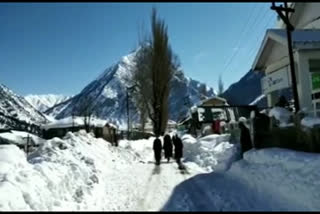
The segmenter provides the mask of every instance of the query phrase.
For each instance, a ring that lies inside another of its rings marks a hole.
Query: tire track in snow
[[[156,166],[151,173],[147,181],[147,182],[144,193],[142,195],[137,204],[137,210],[141,211],[145,211],[147,210],[145,206],[147,200],[150,200],[150,194],[155,192],[154,189],[155,186],[153,181],[152,183],[152,181],[154,177],[158,177],[158,180],[160,176],[156,176],[158,173],[159,175],[161,170],[159,165],[159,167]],[[159,172],[157,172],[157,168],[159,168]]]

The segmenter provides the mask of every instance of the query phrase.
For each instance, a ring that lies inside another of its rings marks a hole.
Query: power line
[[[267,20],[265,19],[263,19],[269,10],[268,8],[263,15],[262,15],[260,19],[256,19],[256,22],[254,23],[258,24],[259,27],[260,23],[262,23],[263,20]],[[270,16],[268,20],[261,30],[264,30],[270,22],[272,17],[274,16]],[[255,46],[253,46],[253,48],[247,53],[250,53],[248,58],[250,59],[251,58],[253,53],[254,53]],[[259,39],[261,36],[259,32],[260,32],[260,29],[258,28],[254,28],[258,30],[254,32],[257,32],[258,36],[259,37],[255,40],[259,40]],[[253,41],[254,38],[250,39],[247,39],[246,46],[250,45],[249,44],[249,42]],[[251,35],[255,35],[253,32]],[[244,44],[243,42],[242,44]],[[260,21],[257,21],[258,20]]]
[[[259,50],[260,46],[258,45],[261,44],[262,41],[264,37],[262,35],[262,38],[259,34],[260,41],[259,41],[257,46],[253,46],[253,47],[249,53],[249,58],[250,59],[255,55],[256,55],[258,50]],[[271,15],[266,23],[263,28],[263,30],[267,28],[267,27],[271,22],[274,17],[275,16]],[[254,59],[248,61],[248,64],[252,63],[252,62]]]
[[[236,45],[234,44],[237,44],[236,47],[238,46],[240,45],[238,45],[241,40],[242,36],[244,33],[248,25],[248,24],[250,21],[254,11],[256,10],[254,9],[258,6],[256,3],[252,9],[251,14],[250,12],[247,20],[241,29],[242,29],[241,34],[241,36],[239,37],[238,38],[237,42],[233,44],[232,48],[233,47]],[[230,63],[230,57],[228,62],[227,60],[229,59],[226,59],[225,65],[223,71],[226,69]],[[234,51],[232,57],[234,54],[234,53],[238,51],[238,48],[235,52]],[[222,71],[220,71],[220,75],[221,73]]]
[[[250,19],[249,20],[246,24],[246,27],[243,32],[241,36],[239,38],[237,46],[237,50],[233,52],[232,56],[229,59],[228,63],[225,67],[223,71],[227,71],[227,69],[231,64],[233,62],[233,58],[239,53],[241,44],[244,44],[242,43],[241,43],[242,35],[247,35],[249,31],[250,27],[248,29],[247,27],[250,25],[247,25],[251,22],[249,21],[253,20],[252,25],[251,23],[251,27],[252,29],[253,24],[255,24],[258,17],[260,13],[259,13],[263,7],[264,6],[262,6],[259,11],[256,15],[254,19],[252,19],[251,19],[251,18],[254,13],[251,13]],[[255,8],[257,8],[257,4]],[[246,34],[243,34],[244,33]]]

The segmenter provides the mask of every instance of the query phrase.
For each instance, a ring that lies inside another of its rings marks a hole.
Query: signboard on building
[[[280,69],[272,73],[267,75],[263,78],[261,80],[262,93],[264,94],[268,94],[274,91],[290,87],[291,83],[290,84],[290,79],[288,70],[288,66],[285,67]]]

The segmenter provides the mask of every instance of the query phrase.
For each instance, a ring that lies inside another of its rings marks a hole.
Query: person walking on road
[[[249,130],[246,126],[244,121],[240,121],[242,122],[239,122],[239,127],[241,131],[240,139],[241,147],[241,154],[242,158],[244,153],[252,148],[252,144],[250,135],[250,131]]]
[[[164,138],[164,144],[163,146],[165,157],[168,161],[169,164],[170,159],[172,156],[172,152],[173,148],[172,141],[170,135],[166,134]]]
[[[176,135],[174,139],[175,139],[175,156],[176,162],[179,164],[177,165],[181,165],[181,159],[183,155],[183,144],[181,139]]]
[[[160,165],[161,155],[162,147],[161,140],[158,138],[156,138],[153,143],[153,147],[155,159],[156,161],[156,165]]]

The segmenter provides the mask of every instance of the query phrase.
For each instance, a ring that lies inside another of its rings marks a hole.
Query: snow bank
[[[274,117],[280,122],[280,126],[282,127],[285,127],[289,122],[290,118],[292,115],[292,113],[286,109],[284,108],[279,107],[275,107],[271,109],[269,113],[269,117]]]
[[[246,183],[253,190],[263,193],[264,197],[267,198],[271,197],[282,201],[284,207],[287,207],[288,210],[320,210],[320,195],[319,191],[320,187],[320,172],[319,168],[320,162],[320,156],[316,154],[300,152],[285,149],[275,148],[267,148],[269,149],[253,150],[255,149],[249,151],[244,154],[244,159],[233,164],[227,174],[234,176]]]
[[[114,185],[114,182],[120,182],[125,179],[117,177],[117,171],[124,167],[130,167],[130,163],[136,162],[139,159],[131,152],[121,148],[113,147],[107,142],[102,139],[96,139],[91,135],[81,131],[76,133],[69,132],[64,139],[54,138],[45,142],[34,152],[28,156],[14,145],[0,145],[0,192],[6,194],[0,194],[0,211],[39,210],[43,211],[58,210],[125,210],[128,204],[121,204],[122,200],[113,200],[115,194],[118,198],[121,195],[116,191],[121,191],[125,192],[121,184]],[[131,195],[124,193],[124,197],[130,198],[124,201],[133,201],[134,194]]]
[[[184,146],[184,160],[187,162],[194,162],[207,171],[224,171],[228,169],[232,163],[234,161],[239,158],[240,150],[240,144],[233,144],[229,143],[230,134],[219,135],[213,134],[199,139],[195,139],[190,135],[183,135],[182,139]]]
[[[311,128],[312,128],[317,125],[320,125],[320,119],[319,117],[315,117],[307,116],[308,117],[304,117],[301,121],[301,124],[304,126]]]
[[[155,137],[151,137],[147,139],[135,140],[130,141],[126,140],[120,140],[119,142],[119,146],[128,150],[134,152],[135,155],[141,159],[141,161],[145,162],[150,161],[154,161],[153,152],[153,142],[155,139]],[[163,139],[162,137],[158,138],[161,140],[163,146]]]

